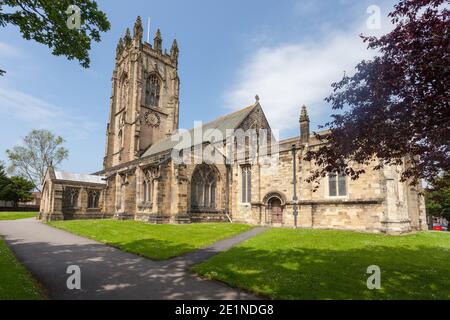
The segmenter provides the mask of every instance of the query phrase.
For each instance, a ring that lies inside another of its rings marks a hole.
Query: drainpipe
[[[225,189],[226,187],[225,198],[225,213],[229,220],[232,222],[230,216],[230,203],[229,205],[230,199],[230,173],[231,169],[230,165],[226,164],[226,184]]]
[[[297,201],[298,203],[297,192],[297,187],[296,166],[296,153],[297,149],[295,144],[293,145],[292,145],[293,165],[293,206],[294,224],[294,228],[297,229],[298,227],[297,221],[298,215],[298,206]]]

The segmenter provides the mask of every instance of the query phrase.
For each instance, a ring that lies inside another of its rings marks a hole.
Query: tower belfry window
[[[149,106],[158,107],[159,105],[160,94],[161,86],[159,78],[155,75],[153,74],[147,79],[145,88],[145,105]]]

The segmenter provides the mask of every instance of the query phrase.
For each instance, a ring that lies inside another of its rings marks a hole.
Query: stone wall
[[[307,228],[355,230],[373,232],[403,233],[413,230],[426,230],[426,216],[425,211],[421,209],[421,197],[418,193],[416,188],[411,187],[407,182],[400,182],[399,177],[401,168],[391,168],[386,171],[377,171],[372,169],[374,162],[369,166],[354,166],[355,170],[362,168],[367,172],[356,181],[347,178],[346,183],[347,195],[342,197],[330,197],[328,187],[328,176],[322,179],[315,191],[314,185],[306,181],[310,171],[314,168],[311,163],[302,160],[305,150],[301,148],[297,140],[293,140],[281,145],[279,157],[272,157],[265,163],[252,165],[252,204],[244,204],[240,202],[241,182],[241,170],[238,164],[233,165],[233,181],[231,185],[232,205],[232,216],[235,221],[256,224],[271,224],[271,212],[267,202],[269,195],[276,195],[282,200],[283,217],[282,222],[275,225],[291,227],[295,225],[293,211],[293,156],[291,150],[292,144],[297,145],[297,181],[298,211],[297,226]]]
[[[71,182],[47,181],[44,186],[44,195],[42,203],[41,201],[40,216],[41,219],[50,221],[59,220],[92,219],[112,218],[112,214],[107,212],[104,207],[105,203],[105,190],[102,186]],[[69,207],[65,206],[63,196],[65,188],[72,188],[78,190],[77,202],[75,206]],[[99,200],[97,208],[88,208],[88,192],[92,190],[98,191],[100,194]]]

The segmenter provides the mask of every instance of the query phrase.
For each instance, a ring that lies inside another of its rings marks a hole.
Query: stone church
[[[217,221],[292,227],[355,230],[373,232],[398,233],[427,229],[424,201],[417,188],[400,181],[401,167],[386,167],[378,172],[366,167],[366,174],[354,181],[338,173],[323,178],[317,191],[306,180],[314,164],[304,160],[304,155],[309,149],[318,147],[320,143],[310,131],[306,106],[299,110],[299,136],[281,141],[275,139],[258,97],[252,105],[187,131],[179,131],[179,100],[180,80],[177,72],[179,49],[175,39],[169,51],[164,50],[160,30],[156,33],[153,45],[142,41],[143,33],[141,20],[138,16],[132,35],[129,29],[117,45],[115,67],[112,78],[112,91],[106,137],[106,145],[103,170],[92,175],[67,173],[50,168],[44,181],[40,217],[45,220],[114,218],[119,219],[131,219],[152,223],[187,223]],[[243,148],[237,147],[235,132],[244,132]],[[201,157],[206,149],[215,161]],[[256,140],[245,133],[256,132]]]

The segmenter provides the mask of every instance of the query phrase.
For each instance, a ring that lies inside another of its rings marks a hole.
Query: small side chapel
[[[342,175],[330,175],[324,178],[316,192],[306,179],[314,164],[304,161],[304,155],[309,149],[318,147],[320,142],[310,133],[310,120],[305,106],[301,107],[299,121],[299,136],[278,142],[277,165],[270,161],[247,161],[245,152],[221,163],[180,163],[173,159],[173,151],[177,143],[173,136],[179,135],[179,102],[180,80],[178,74],[179,47],[174,39],[169,52],[164,48],[160,29],[155,34],[153,45],[142,41],[143,33],[141,18],[137,17],[132,36],[129,28],[117,44],[115,67],[112,78],[112,91],[106,135],[106,148],[102,171],[92,174],[77,174],[62,172],[50,167],[44,182],[40,218],[46,220],[79,219],[131,219],[152,223],[187,223],[217,221],[292,227],[296,222],[299,227],[307,228],[356,230],[369,232],[400,233],[427,229],[424,201],[419,188],[400,181],[401,167],[387,167],[377,172],[365,167],[367,173],[355,182]],[[202,125],[203,132],[213,129],[223,134],[223,141],[216,141],[208,135],[203,136],[200,145],[212,147],[219,154],[223,154],[233,130],[271,130],[258,97],[254,104]],[[195,155],[196,144],[186,146]],[[298,218],[294,220],[294,208],[298,210]],[[295,167],[296,179],[294,184],[293,171]],[[186,134],[193,136],[195,129]],[[258,142],[257,149],[263,148]]]

